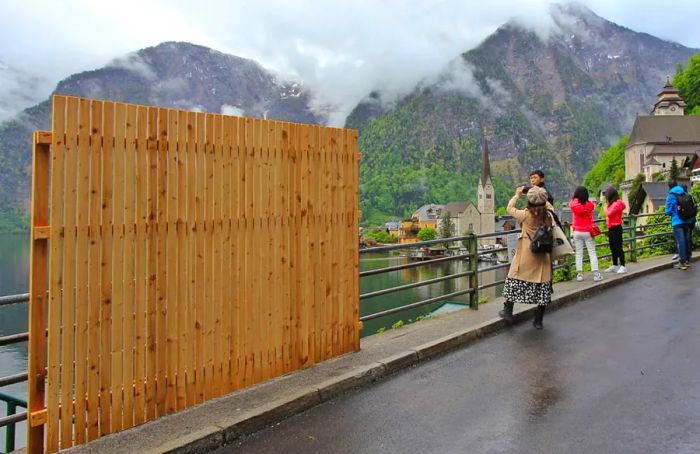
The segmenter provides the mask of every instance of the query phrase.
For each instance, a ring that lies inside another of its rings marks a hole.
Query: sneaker
[[[604,279],[599,271],[595,271],[593,277],[593,281],[597,281],[595,282],[601,281]]]
[[[625,266],[623,265],[618,268],[616,272],[618,274],[622,274],[627,272],[627,270]]]
[[[675,261],[679,259],[679,255],[678,254],[674,254],[671,258],[671,261]]]
[[[605,272],[608,273],[615,273],[617,272],[619,267],[614,265],[612,265],[606,269]]]
[[[681,269],[679,268],[683,265],[679,262],[677,262],[673,264],[672,268],[675,269]]]
[[[689,265],[686,261],[686,263],[681,264],[679,268],[681,270],[687,270],[689,269]]]
[[[576,278],[577,281],[582,281],[584,280],[584,276],[582,272],[578,272]]]

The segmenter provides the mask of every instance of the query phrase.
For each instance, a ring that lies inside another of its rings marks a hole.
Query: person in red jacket
[[[589,200],[589,194],[587,188],[580,186],[575,189],[572,199],[568,202],[573,215],[572,234],[573,243],[575,248],[576,254],[575,260],[577,273],[577,281],[584,281],[583,266],[583,254],[584,244],[587,249],[594,281],[602,281],[602,276],[599,271],[595,240],[591,232],[594,226],[593,218],[593,214],[595,207],[595,203]]]
[[[607,203],[605,209],[609,240],[613,263],[605,272],[625,273],[627,270],[625,266],[625,257],[623,249],[623,237],[622,222],[623,212],[626,208],[625,204],[620,198],[617,190],[611,186],[605,192],[605,196]]]

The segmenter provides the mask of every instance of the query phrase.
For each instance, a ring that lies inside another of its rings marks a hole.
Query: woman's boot
[[[505,301],[503,307],[503,308],[498,314],[501,318],[505,319],[508,322],[513,322],[513,311],[514,303],[510,301]]]
[[[533,321],[533,326],[537,329],[543,329],[543,318],[546,308],[546,306],[540,305],[538,305],[536,309],[535,315]]]

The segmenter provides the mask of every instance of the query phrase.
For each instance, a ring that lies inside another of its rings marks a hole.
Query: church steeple
[[[485,136],[482,151],[482,170],[477,189],[478,199],[478,204],[477,208],[480,214],[480,233],[491,233],[495,231],[495,192],[490,173],[490,162],[488,148],[488,144]],[[489,240],[483,240],[482,243],[492,243],[493,237]]]
[[[484,142],[482,149],[482,170],[480,180],[480,185],[484,185],[491,182],[490,168],[490,164],[487,139],[485,137]]]
[[[652,115],[684,115],[684,110],[687,105],[680,95],[680,91],[671,84],[670,78],[667,77],[667,81],[661,92],[657,95],[658,99],[652,111]]]

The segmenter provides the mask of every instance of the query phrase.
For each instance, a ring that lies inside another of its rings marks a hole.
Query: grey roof
[[[667,182],[643,182],[637,196],[634,200],[630,200],[630,213],[635,215],[639,213],[645,199],[649,198],[652,202],[653,207],[655,210],[664,205],[669,190]]]
[[[695,146],[681,145],[675,145],[672,143],[670,144],[657,144],[652,146],[651,150],[648,154],[648,156],[661,155],[681,155],[692,156],[696,151]]]
[[[469,206],[474,204],[468,201],[462,202],[451,202],[445,205],[444,206],[444,210],[450,213],[451,217],[456,217],[465,211],[466,211]]]
[[[654,165],[654,166],[658,166],[661,165],[655,158],[654,160],[653,154],[650,154],[651,158],[646,161],[644,167]]]
[[[698,143],[700,146],[700,116],[645,115],[641,115],[636,118],[628,144],[628,147],[632,145],[644,143],[669,143],[673,142],[678,143]]]
[[[444,205],[436,204],[427,204],[422,206],[414,212],[414,216],[418,216],[419,220],[422,221],[438,219],[441,217]],[[433,214],[429,216],[427,212],[431,209]]]
[[[656,201],[660,200],[662,205],[665,201],[669,190],[667,182],[642,182],[642,187],[649,198],[656,202]]]

